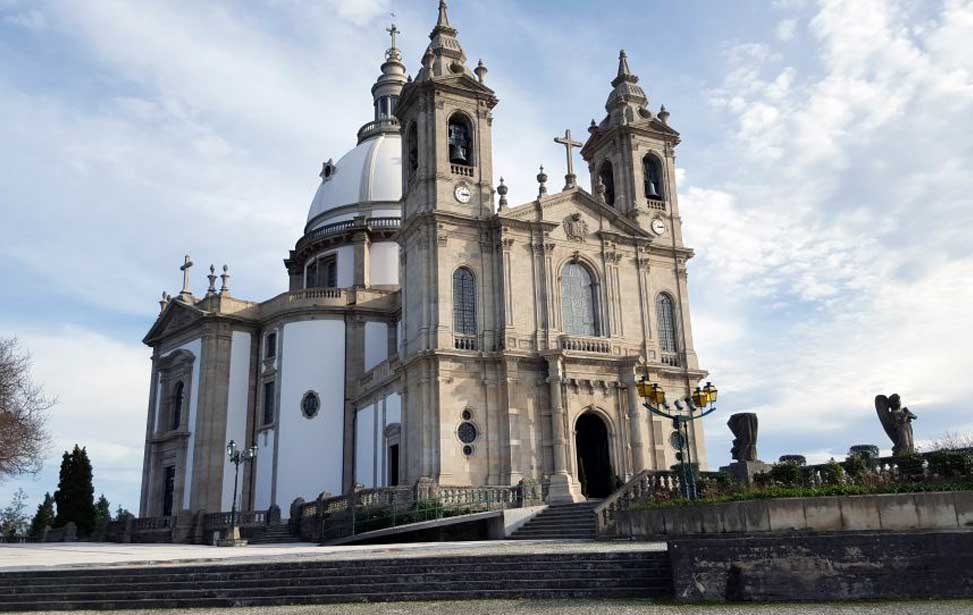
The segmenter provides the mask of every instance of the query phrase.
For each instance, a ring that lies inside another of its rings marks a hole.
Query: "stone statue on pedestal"
[[[896,457],[908,456],[915,454],[915,449],[911,422],[917,418],[907,407],[902,407],[900,397],[897,393],[887,397],[883,395],[877,395],[875,399],[875,405],[878,416],[887,435],[892,440],[893,446],[892,454]]]

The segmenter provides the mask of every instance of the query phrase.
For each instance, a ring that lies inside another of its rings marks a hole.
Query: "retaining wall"
[[[804,601],[915,598],[972,597],[973,590],[973,531],[925,531],[921,532],[864,532],[785,536],[769,534],[741,537],[721,536],[671,539],[668,543],[676,600],[683,602],[712,601]]]
[[[830,532],[870,530],[973,529],[973,491],[904,494],[771,499],[632,511],[618,511],[615,515],[615,525],[607,533],[611,536],[650,539],[689,535],[776,532]]]

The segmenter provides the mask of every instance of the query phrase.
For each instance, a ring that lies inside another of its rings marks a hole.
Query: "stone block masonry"
[[[711,601],[817,601],[875,599],[972,597],[973,590],[973,531],[923,531],[919,532],[852,532],[811,535],[684,538],[670,540],[669,547],[676,600],[684,602]]]

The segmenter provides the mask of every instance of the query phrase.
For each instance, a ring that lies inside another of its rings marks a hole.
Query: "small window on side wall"
[[[269,359],[276,357],[277,337],[276,333],[271,333],[267,335],[265,345],[265,357]]]
[[[264,382],[263,391],[263,425],[269,425],[274,422],[275,406],[275,381]]]

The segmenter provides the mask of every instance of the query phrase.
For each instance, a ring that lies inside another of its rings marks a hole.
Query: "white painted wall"
[[[164,357],[178,350],[185,350],[192,353],[194,357],[192,376],[192,385],[189,392],[189,415],[187,421],[189,432],[185,471],[182,509],[190,510],[190,501],[192,489],[192,478],[194,462],[194,450],[197,414],[197,406],[200,377],[201,357],[201,339],[197,338],[163,355]]]
[[[356,421],[356,452],[355,480],[367,488],[376,487],[375,472],[375,440],[374,435],[376,431],[376,405],[371,405],[358,410]]]
[[[359,410],[356,418],[355,481],[369,487],[379,487],[387,485],[388,452],[385,440],[385,429],[388,425],[401,422],[401,398],[396,392],[381,400]]]
[[[241,450],[247,446],[246,427],[250,372],[251,334],[247,332],[233,331],[231,339],[229,384],[228,389],[227,424],[224,442],[234,441]],[[222,501],[221,511],[229,511],[232,505],[235,467],[225,455],[224,458]],[[240,498],[241,488],[238,484],[236,497]]]
[[[282,333],[282,347],[279,406],[276,503],[287,516],[291,502],[298,496],[310,501],[323,491],[340,494],[342,485],[345,333],[343,320],[319,319],[285,324]],[[301,398],[307,390],[315,390],[321,398],[321,407],[315,418],[305,418],[300,409]]]
[[[267,429],[258,432],[257,437],[258,452],[256,462],[256,472],[254,502],[254,510],[265,510],[269,508],[272,502],[272,489],[274,454],[274,429]]]
[[[369,280],[371,285],[394,285],[399,283],[399,245],[393,241],[371,243],[369,250],[370,276]]]
[[[364,340],[364,370],[369,370],[388,358],[388,324],[381,322],[374,322],[370,321],[365,323]]]

